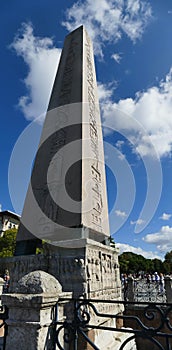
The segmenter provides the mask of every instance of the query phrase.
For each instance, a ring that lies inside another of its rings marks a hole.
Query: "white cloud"
[[[20,97],[18,104],[22,111],[26,119],[32,120],[45,113],[46,111],[55,75],[60,57],[61,49],[54,47],[52,39],[47,37],[42,38],[34,36],[33,31],[32,25],[24,23],[19,33],[15,36],[13,43],[9,46],[16,51],[17,55],[22,57],[28,68],[28,73],[24,81],[25,86],[27,91],[26,95]]]
[[[41,38],[34,36],[32,24],[28,23],[23,23],[21,29],[15,37],[13,42],[10,46],[10,48],[14,49],[17,55],[22,57],[28,68],[28,73],[26,77],[23,81],[27,90],[27,94],[20,97],[18,105],[22,111],[26,119],[32,120],[45,113],[47,109],[48,104],[52,87],[60,57],[61,49],[55,47],[51,38]],[[105,103],[109,101],[117,85],[116,81],[106,84],[98,83],[98,94],[100,103]]]
[[[115,210],[115,214],[119,217],[123,218],[127,217],[127,213],[126,215],[125,211],[117,210]]]
[[[103,57],[103,44],[106,42],[116,43],[121,37],[124,32],[134,43],[138,39],[140,39],[143,33],[145,28],[151,17],[151,7],[148,1],[138,0],[93,0],[86,0],[82,2],[80,1],[75,2],[66,12],[66,20],[62,24],[70,31],[81,25],[84,25],[88,31],[94,43],[95,52]]]
[[[2,204],[0,204],[0,213],[2,210]]]
[[[121,149],[124,144],[124,141],[120,140],[119,139],[116,143],[116,147],[119,149]]]
[[[118,160],[119,158],[122,162],[125,158],[126,160],[126,157],[124,153],[122,151],[122,146],[125,144],[124,141],[120,140],[118,140],[115,145],[120,152],[119,156],[118,154]]]
[[[159,232],[147,234],[143,239],[146,242],[150,244],[155,244],[157,248],[160,252],[164,252],[171,251],[172,249],[172,227],[171,227],[167,225],[166,226],[162,226]]]
[[[141,225],[145,222],[145,221],[141,219],[137,219],[139,220],[133,221],[131,219],[130,224],[132,225],[136,225],[134,224]]]
[[[159,218],[165,221],[167,221],[171,218],[172,214],[163,213],[161,217]]]
[[[109,102],[110,99],[113,93],[113,91],[115,87],[116,83],[114,81],[113,85],[113,87],[111,83],[107,84],[105,84],[98,82],[97,86],[98,88],[98,96],[100,103],[104,103]]]
[[[118,159],[120,159],[122,161],[126,159],[125,153],[124,155],[122,152],[118,155]]]
[[[155,155],[155,150],[160,157],[169,156],[172,150],[172,120],[171,116],[172,106],[172,67],[164,79],[160,82],[158,86],[153,86],[146,91],[137,93],[134,99],[128,98],[121,100],[117,103],[113,103],[109,100],[103,110],[103,117],[105,121],[105,125],[110,124],[112,128],[120,132],[125,131],[125,136],[127,134],[134,146],[136,152],[142,156],[151,156]],[[153,144],[154,150],[152,147]]]
[[[121,61],[121,58],[122,60],[121,54],[117,53],[115,53],[110,57],[113,58],[119,65]]]
[[[144,256],[147,259],[152,259],[156,258],[161,259],[161,256],[156,253],[157,252],[147,251],[144,250],[140,247],[136,247],[128,245],[130,244],[117,243],[115,244],[118,249],[119,247],[120,253],[121,255],[124,252],[130,252],[140,255]]]

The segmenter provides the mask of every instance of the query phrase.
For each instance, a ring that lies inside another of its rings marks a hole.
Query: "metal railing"
[[[140,350],[139,339],[147,340],[152,349],[171,350],[172,348],[172,304],[162,303],[136,302],[138,303],[123,301],[112,301],[92,299],[60,299],[59,302],[66,302],[70,304],[70,318],[69,316],[63,321],[58,321],[58,316],[56,312],[56,318],[54,322],[55,329],[55,342],[59,350],[65,350],[68,343],[70,349],[75,350],[81,350],[79,343],[79,339],[82,339],[91,346],[92,349],[101,350],[88,335],[90,330],[108,331],[120,333],[126,333],[126,337],[123,343],[120,345],[119,350],[123,350],[131,341],[135,340],[137,345],[137,349]],[[124,306],[124,313],[119,315],[120,314],[103,313],[98,310],[100,304],[108,304],[112,306],[114,304]],[[106,326],[106,319],[122,320],[125,327],[133,327],[131,328],[119,328]]]
[[[139,302],[143,301],[144,302],[155,302],[164,303],[168,302],[166,294],[166,291],[163,285],[162,285],[158,282],[147,282],[146,279],[135,279],[129,278],[128,281],[127,285],[124,286],[122,283],[122,289],[124,300],[128,301]]]
[[[160,283],[156,282],[152,282],[148,283],[144,280],[142,281],[134,281],[134,302],[139,301],[156,302],[165,303],[166,301],[166,296],[165,289],[161,287]]]

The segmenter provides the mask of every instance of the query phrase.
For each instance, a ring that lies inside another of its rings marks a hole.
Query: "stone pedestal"
[[[6,341],[6,350],[16,349],[33,350],[52,350],[57,348],[56,341],[56,331],[59,326],[54,327],[55,313],[57,316],[57,320],[63,323],[65,321],[70,322],[74,320],[74,314],[73,301],[71,301],[72,293],[68,293],[62,292],[61,284],[51,275],[42,271],[34,271],[22,277],[16,285],[13,294],[4,294],[2,298],[3,303],[9,308],[9,317],[6,322],[8,326],[8,335]],[[97,327],[88,331],[87,335],[100,349],[119,350],[121,344],[132,334],[119,333],[112,331],[103,331]],[[92,316],[91,307],[89,310],[92,322],[95,326],[103,324],[103,326],[116,327],[115,320],[110,319],[107,314],[107,318],[103,318],[101,322],[100,318]],[[73,349],[73,339],[67,343],[64,342],[64,330],[59,332],[58,340],[64,349]],[[92,348],[90,346],[80,334],[77,338],[77,345],[79,350],[88,350]],[[100,303],[98,307],[95,305],[99,312],[104,312],[115,313],[119,312],[119,307],[111,309],[106,310],[106,304]],[[133,341],[128,350],[136,350],[135,345]],[[54,312],[56,304],[58,312]]]
[[[52,309],[57,302],[62,289],[57,280],[52,276],[42,271],[35,271],[25,276],[21,279],[16,287],[15,293],[11,294],[4,294],[2,297],[3,304],[9,308],[9,317],[6,321],[8,325],[8,334],[6,342],[6,350],[16,349],[33,350],[37,349],[42,350],[52,350],[54,345],[53,330],[51,326],[53,320],[52,317]]]
[[[9,269],[11,278],[10,287],[10,292],[14,292],[16,289],[16,285],[18,280],[28,273],[39,269],[51,274],[59,281],[62,286],[63,291],[72,292],[74,297],[78,297],[82,294],[88,298],[93,298],[117,300],[121,300],[121,286],[118,259],[118,250],[89,239],[84,239],[82,240],[75,240],[75,248],[72,247],[72,242],[68,242],[70,247],[59,247],[47,246],[47,250],[46,254],[42,254],[9,258],[4,259],[4,266]]]
[[[59,248],[51,246],[47,246],[47,251],[45,255],[41,254],[30,256],[23,256],[5,259],[5,266],[9,269],[11,278],[10,292],[15,294],[5,295],[4,303],[11,308],[9,324],[13,328],[13,323],[12,319],[17,316],[16,310],[22,302],[23,314],[28,314],[24,311],[30,309],[33,304],[34,297],[32,296],[31,300],[25,295],[18,295],[22,293],[19,289],[17,281],[22,278],[25,274],[38,269],[43,270],[57,279],[62,287],[63,292],[70,292],[73,297],[78,297],[82,296],[91,299],[108,300],[121,301],[121,286],[118,261],[118,250],[94,241],[87,239],[74,241],[74,247],[72,247],[72,242],[68,242],[68,247],[64,246]],[[30,322],[34,321],[34,334],[41,334],[42,330],[38,330],[45,320],[50,323],[44,315],[45,310],[49,302],[55,303],[55,298],[50,301],[44,296],[35,296],[35,308],[44,316],[39,320],[28,319],[27,327],[29,328]],[[122,313],[124,308],[122,304],[107,304],[102,301],[95,305],[99,313],[118,315]],[[118,326],[115,321],[104,318],[98,320],[94,313],[90,308],[91,323],[96,325],[105,324],[110,325],[114,327]],[[113,334],[107,333],[107,337],[104,338],[103,333],[98,330],[93,330],[92,335],[97,343],[101,344],[103,338],[105,340],[104,347],[108,343],[111,335],[111,340],[115,339]],[[22,319],[19,314],[15,320],[22,326]],[[73,313],[67,313],[69,317],[73,317]],[[33,294],[38,294],[35,290]],[[16,296],[16,290],[18,294]],[[42,349],[38,347],[37,349]]]

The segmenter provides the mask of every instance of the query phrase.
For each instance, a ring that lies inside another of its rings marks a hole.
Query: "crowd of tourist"
[[[133,279],[134,287],[136,287],[140,280],[141,282],[141,280],[147,284],[154,283],[159,287],[159,293],[163,293],[164,291],[164,274],[162,273],[154,272],[153,274],[149,273],[132,274],[126,275],[128,274],[121,274],[121,281],[124,294],[128,287],[128,279],[131,278]]]

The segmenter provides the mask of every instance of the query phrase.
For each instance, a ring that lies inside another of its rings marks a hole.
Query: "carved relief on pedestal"
[[[121,297],[121,293],[119,289],[120,282],[119,273],[119,268],[117,254],[113,252],[111,248],[100,248],[95,246],[87,248],[87,267],[86,265],[87,282],[89,286],[89,297],[104,299],[108,299],[115,300]],[[111,308],[110,304],[108,307]]]

